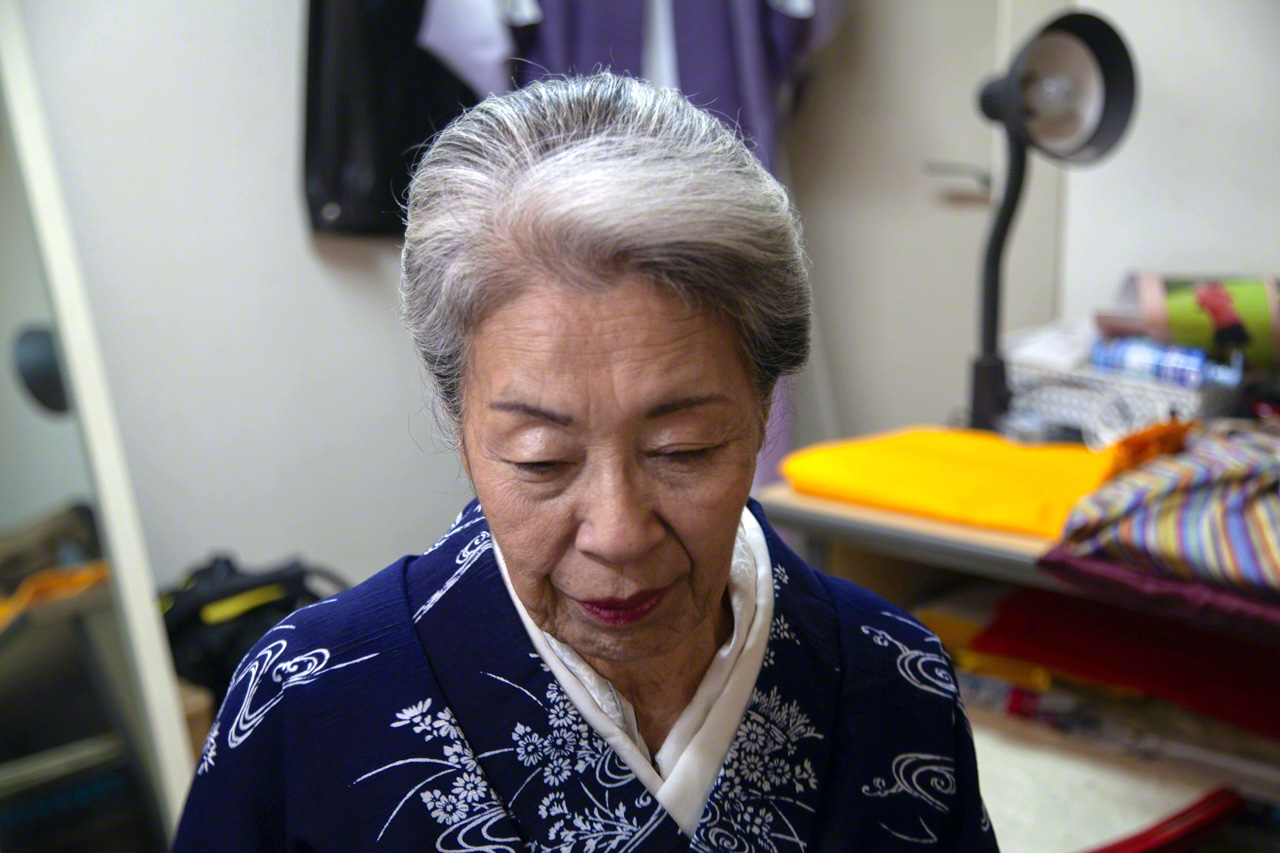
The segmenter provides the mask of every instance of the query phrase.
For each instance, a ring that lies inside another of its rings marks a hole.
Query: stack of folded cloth
[[[1040,566],[1058,579],[1097,594],[1147,601],[1172,613],[1230,627],[1280,636],[1280,436],[1257,422],[1217,421],[1203,427],[1174,423],[1148,429],[1097,453],[1075,444],[1021,445],[992,433],[963,429],[915,428],[859,439],[816,445],[791,454],[783,462],[782,473],[798,493],[1058,541],[1040,560]]]
[[[1223,421],[1189,435],[1183,451],[1153,459],[1137,469],[1122,473],[1082,498],[1069,515],[1060,544],[1040,560],[1042,567],[1065,582],[1100,592],[1157,603],[1166,611],[1240,629],[1250,626],[1275,638],[1280,627],[1280,437],[1254,422]]]

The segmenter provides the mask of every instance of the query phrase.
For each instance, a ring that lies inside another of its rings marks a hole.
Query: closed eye
[[[510,461],[509,464],[513,466],[516,470],[526,474],[539,475],[548,475],[556,472],[566,463],[558,461],[548,460],[546,461]]]
[[[694,448],[666,450],[657,452],[655,455],[661,459],[667,461],[686,464],[699,462],[707,459],[715,452],[725,445],[719,445]]]
[[[712,448],[699,448],[699,449],[675,451],[666,452],[662,454],[665,457],[677,461],[693,461],[704,457],[710,454]]]

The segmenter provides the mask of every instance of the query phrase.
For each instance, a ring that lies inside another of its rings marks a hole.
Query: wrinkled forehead
[[[735,330],[719,316],[644,280],[631,279],[591,292],[552,286],[532,287],[493,310],[475,328],[470,339],[463,411],[498,401],[528,405],[583,418],[593,412],[610,411],[616,416],[638,416],[673,399],[701,396],[722,396],[740,405],[754,405],[752,387]]]

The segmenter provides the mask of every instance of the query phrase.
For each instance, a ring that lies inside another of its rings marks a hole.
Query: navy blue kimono
[[[174,846],[174,851],[556,851],[562,853],[597,851],[997,851],[996,839],[982,805],[971,735],[949,662],[936,638],[911,618],[863,589],[810,569],[777,537],[754,502],[750,506],[765,532],[773,567],[775,603],[771,634],[757,685],[693,838],[685,835],[634,774],[583,720],[534,649],[502,582],[485,517],[473,501],[443,538],[422,556],[404,558],[357,587],[297,612],[267,633],[240,665],[203,751]]]

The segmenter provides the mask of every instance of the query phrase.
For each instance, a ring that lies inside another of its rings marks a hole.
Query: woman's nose
[[[656,547],[666,535],[665,527],[658,515],[652,498],[634,473],[619,469],[596,472],[581,497],[576,544],[579,551],[607,564],[623,567],[640,561]]]

